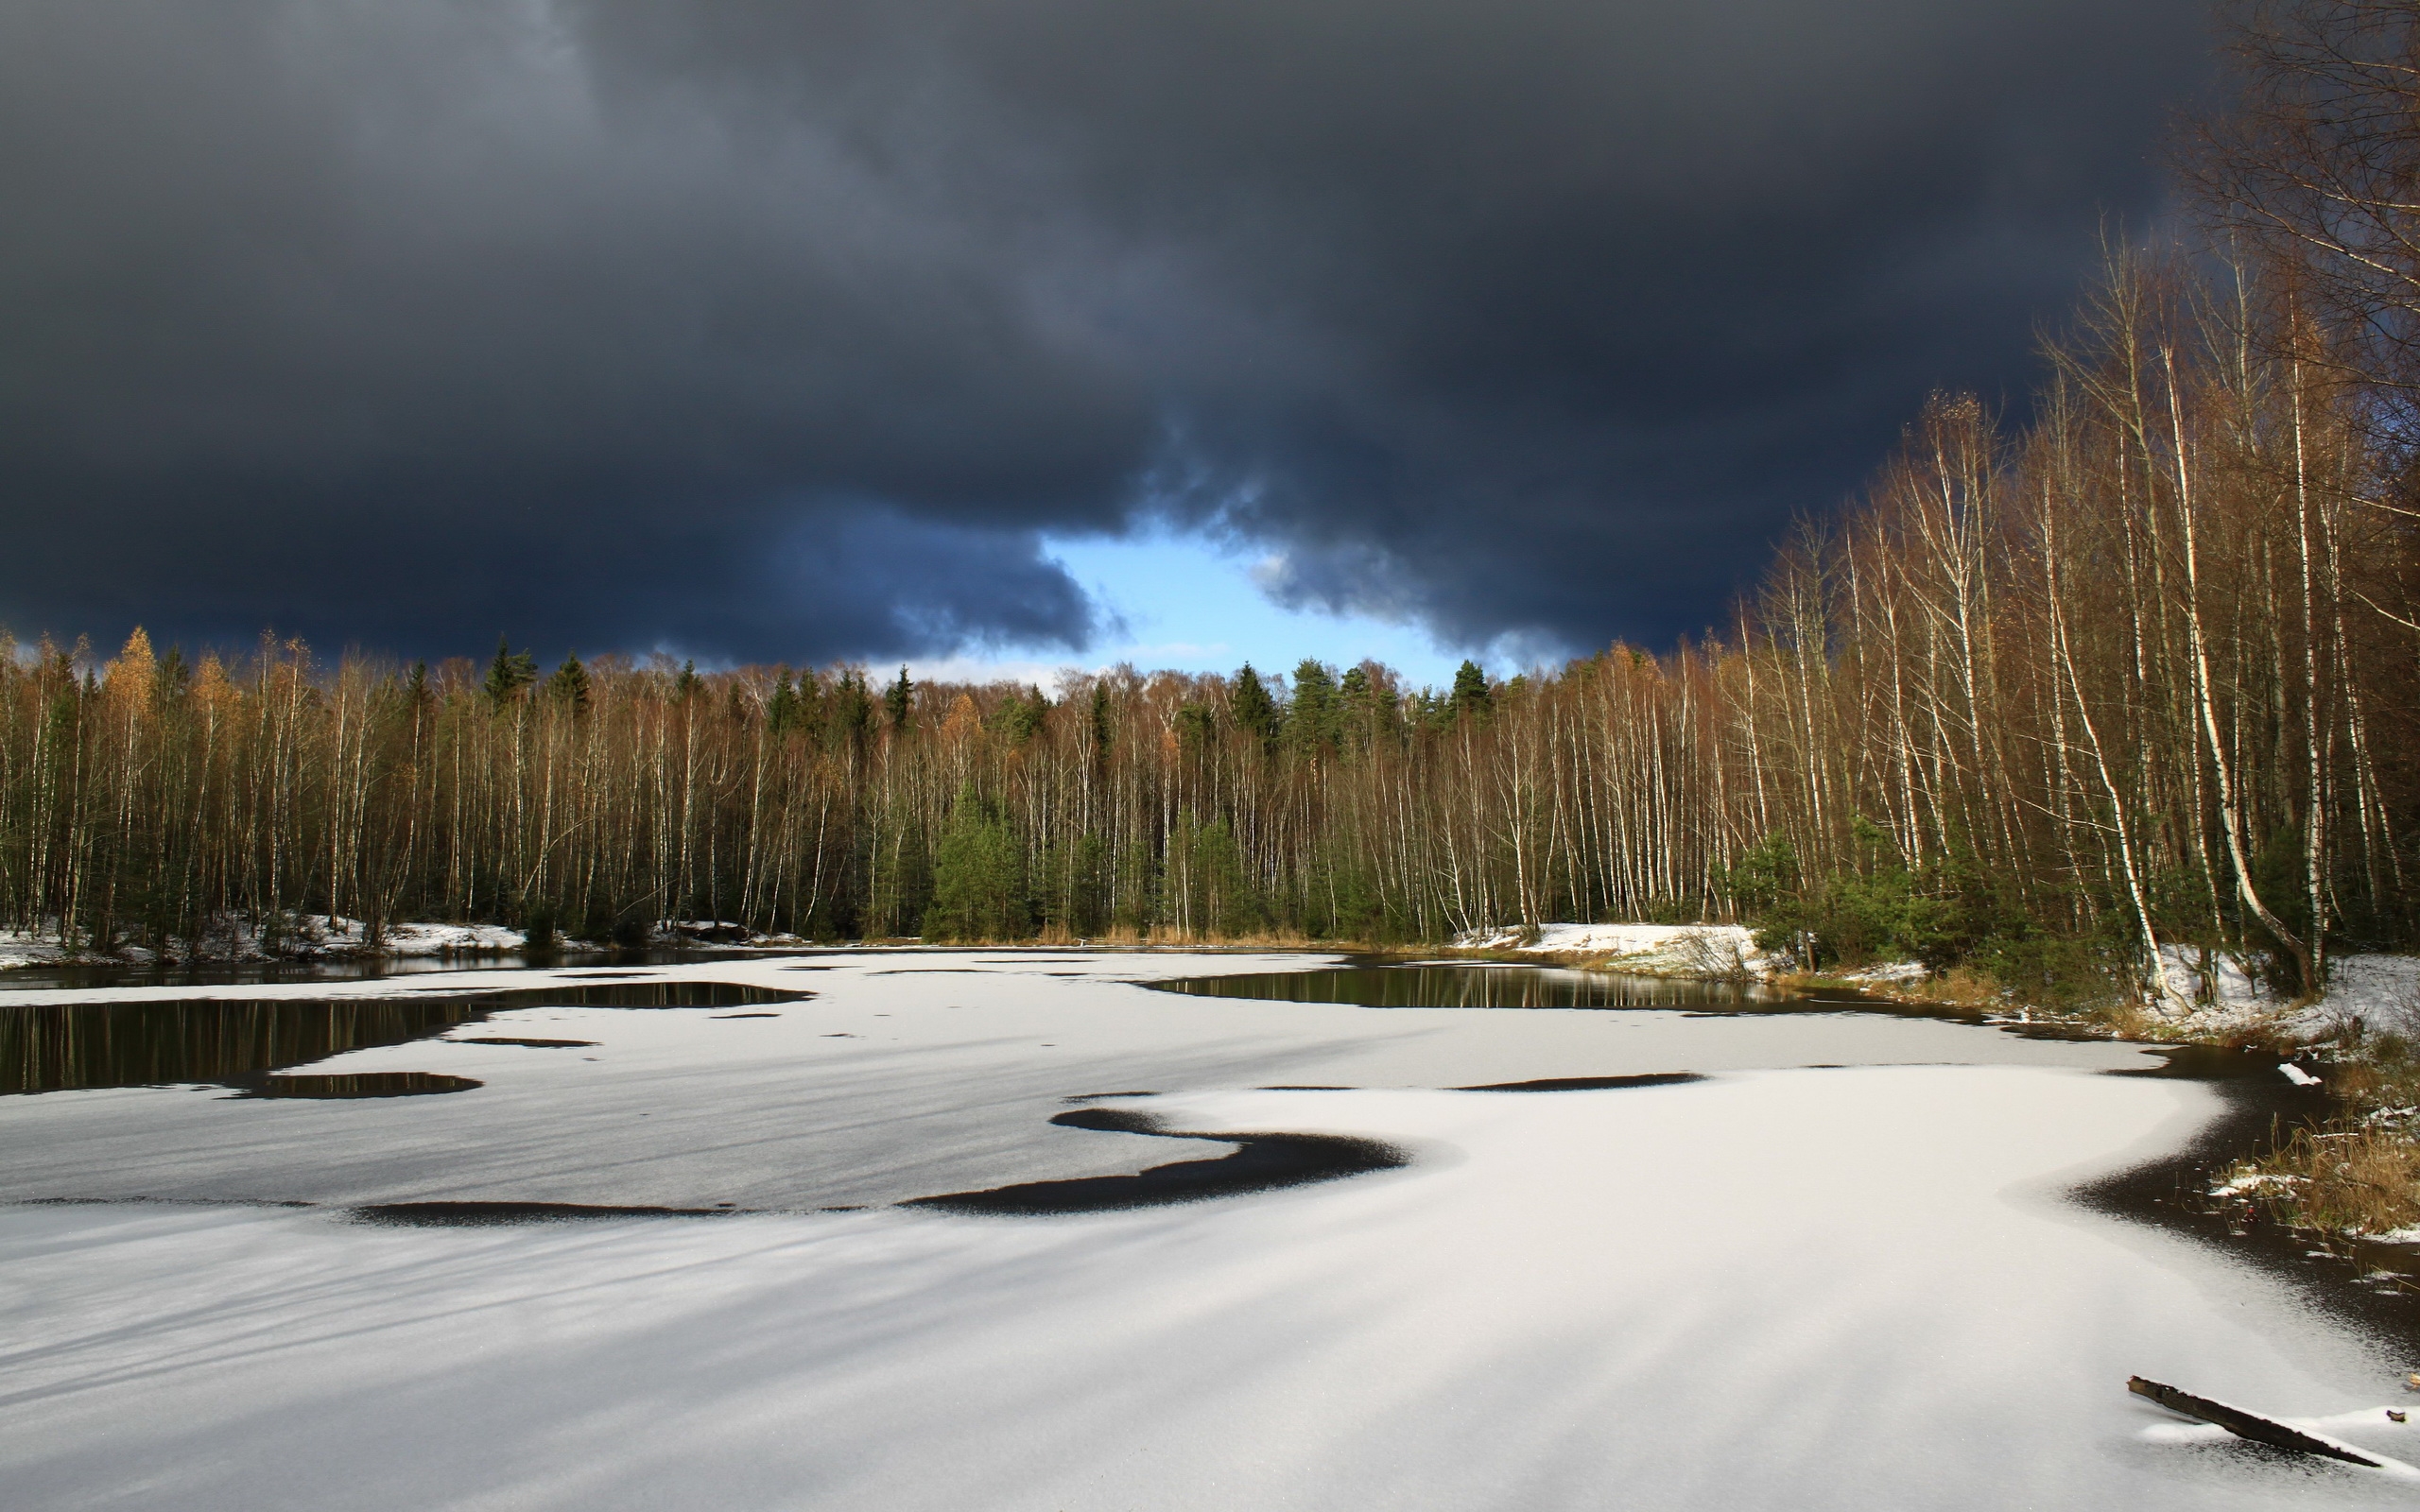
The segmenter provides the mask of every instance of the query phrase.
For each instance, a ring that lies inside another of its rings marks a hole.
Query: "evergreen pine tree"
[[[1238,671],[1230,699],[1231,713],[1237,728],[1258,738],[1265,746],[1274,740],[1280,725],[1280,714],[1273,698],[1253,668],[1248,662]]]
[[[591,699],[591,680],[588,672],[574,653],[568,655],[548,680],[545,690],[548,696],[576,715],[585,713]]]
[[[862,671],[853,667],[841,671],[829,706],[830,745],[836,748],[861,740],[871,725],[873,717],[873,701]]]
[[[1114,737],[1114,721],[1112,705],[1106,682],[1096,679],[1092,690],[1090,714],[1094,756],[1097,761],[1105,759],[1112,746]]]
[[[1307,755],[1334,750],[1340,725],[1337,685],[1328,668],[1314,659],[1305,658],[1293,674],[1293,698],[1284,726],[1288,743]]]
[[[821,734],[827,707],[822,687],[816,675],[809,670],[801,670],[796,676],[794,685],[796,703],[792,723],[794,729]]]
[[[799,718],[799,699],[792,687],[789,670],[785,664],[776,667],[774,684],[766,705],[766,717],[769,732],[776,738],[784,736]]]
[[[1197,702],[1188,701],[1181,705],[1175,713],[1174,726],[1180,746],[1184,749],[1197,750],[1207,745],[1215,731],[1215,716],[1209,708]]]
[[[181,645],[172,644],[162,661],[155,688],[158,702],[164,707],[180,699],[190,686],[191,669],[182,655]]]
[[[886,693],[884,702],[889,714],[891,728],[895,730],[905,730],[908,725],[913,711],[914,688],[907,666],[903,663],[896,680]]]
[[[1465,659],[1457,670],[1451,689],[1449,707],[1456,717],[1468,714],[1484,716],[1491,709],[1491,693],[1485,674],[1473,661]]]
[[[936,848],[931,902],[924,916],[923,936],[927,941],[973,941],[1021,938],[1031,933],[1030,908],[1025,894],[1022,850],[1004,823],[970,784],[961,788]]]
[[[696,696],[701,687],[701,679],[698,677],[693,661],[685,661],[676,680],[675,687],[676,698],[684,703]]]
[[[500,636],[498,647],[483,685],[483,691],[493,706],[500,709],[524,688],[535,682],[538,674],[534,658],[528,651],[512,653],[505,637]]]
[[[994,727],[1012,747],[1020,747],[1029,742],[1043,728],[1051,705],[1049,699],[1036,687],[1030,687],[1025,695],[1011,694],[999,707],[993,721]]]

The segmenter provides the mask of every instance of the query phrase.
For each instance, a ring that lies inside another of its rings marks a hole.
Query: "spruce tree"
[[[172,702],[182,696],[190,684],[191,669],[183,657],[181,645],[173,644],[162,661],[156,684],[162,704]]]
[[[895,730],[904,730],[908,727],[913,712],[914,687],[907,666],[903,663],[896,680],[886,693],[884,702],[889,714],[891,728]]]
[[[923,917],[923,936],[929,941],[974,941],[1022,938],[1031,932],[1030,907],[1026,897],[1022,850],[994,811],[968,784],[962,787],[946,821],[935,855],[931,903]]]
[[[1175,713],[1174,726],[1181,748],[1198,750],[1207,746],[1215,731],[1215,715],[1206,705],[1189,701],[1181,705]]]
[[[1043,728],[1051,705],[1049,699],[1036,687],[1029,687],[1026,695],[1011,694],[995,711],[989,724],[1012,747],[1021,747],[1030,742]]]
[[[1474,661],[1465,659],[1457,670],[1452,686],[1449,703],[1452,713],[1458,717],[1467,714],[1484,716],[1491,709],[1491,692],[1486,676]]]
[[[527,651],[512,653],[506,638],[500,635],[498,647],[483,685],[483,690],[492,706],[500,709],[524,688],[535,682],[538,674],[534,657]]]
[[[802,670],[796,674],[794,687],[796,705],[792,719],[792,728],[821,736],[827,709],[822,687],[815,674],[808,670]]]
[[[1105,760],[1114,741],[1114,723],[1112,704],[1106,682],[1097,679],[1094,683],[1091,696],[1090,720],[1093,738],[1093,751],[1096,762]]]
[[[853,667],[841,671],[829,706],[829,744],[835,748],[850,745],[861,739],[870,728],[873,718],[873,701],[862,671]]]
[[[1293,696],[1284,728],[1288,743],[1301,752],[1313,755],[1335,749],[1340,723],[1336,683],[1328,668],[1315,659],[1305,658],[1293,674]]]
[[[1275,701],[1251,664],[1247,662],[1238,672],[1230,698],[1231,713],[1238,729],[1255,736],[1265,747],[1275,739],[1280,724],[1280,715]]]
[[[766,705],[766,719],[769,732],[776,738],[783,736],[799,719],[799,699],[792,687],[789,670],[785,664],[776,667],[774,684]]]
[[[545,690],[548,696],[575,715],[585,713],[591,701],[591,680],[588,672],[574,653],[568,655],[548,680]]]

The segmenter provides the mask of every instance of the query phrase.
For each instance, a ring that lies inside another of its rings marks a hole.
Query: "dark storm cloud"
[[[1292,600],[1422,619],[1450,638],[1582,645],[1703,624],[1792,509],[1825,507],[1858,480],[1932,385],[2022,387],[2031,323],[2058,312],[2089,261],[2100,217],[2156,213],[2150,150],[2160,118],[2205,71],[2199,10],[2182,0],[1727,0],[1691,5],[1387,0],[892,0],[857,4],[20,0],[0,24],[0,491],[10,518],[0,616],[20,627],[245,634],[263,625],[411,650],[455,647],[504,627],[528,640],[770,658],[1086,643],[1094,610],[1039,549],[1040,533],[1111,529],[1155,512],[1274,548],[1269,586]]]

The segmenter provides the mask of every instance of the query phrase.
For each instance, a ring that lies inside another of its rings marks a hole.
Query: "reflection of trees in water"
[[[420,1000],[188,1000],[161,1003],[37,1005],[0,1010],[0,1092],[19,1093],[89,1088],[231,1081],[278,1067],[309,1063],[355,1048],[396,1043],[432,1034],[483,1015],[468,999]]]
[[[130,1003],[38,1005],[0,1008],[0,1094],[132,1086],[237,1082],[278,1068],[308,1064],[347,1051],[421,1039],[508,1008],[548,1006],[649,1008],[736,1007],[792,1001],[807,995],[716,982],[591,984],[464,995],[338,999],[213,999]]]
[[[1644,1007],[1737,1009],[1757,1000],[1735,985],[1521,967],[1386,967],[1195,978],[1162,984],[1165,989],[1195,995],[1258,1000],[1344,1004],[1380,1007],[1605,1008]]]

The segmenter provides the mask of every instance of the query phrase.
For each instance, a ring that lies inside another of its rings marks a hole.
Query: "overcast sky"
[[[1716,620],[1793,512],[1836,507],[1935,386],[2022,398],[2037,325],[2062,316],[2109,225],[2142,230],[2162,215],[2158,135],[2211,71],[2204,8],[2185,0],[10,0],[0,26],[0,617],[18,632],[245,641],[263,627],[414,655],[484,651],[500,630],[543,651],[667,648],[709,661],[984,658],[1080,662],[1151,642],[1143,621],[1195,587],[1430,645],[1530,656],[1671,637]],[[1235,571],[1103,579],[1174,544]]]

